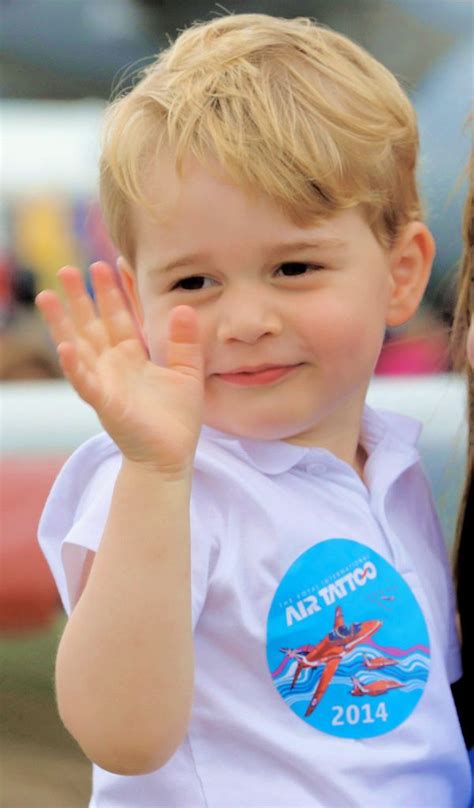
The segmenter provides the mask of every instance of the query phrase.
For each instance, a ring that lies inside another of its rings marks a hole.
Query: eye
[[[317,265],[304,262],[286,262],[281,264],[277,271],[283,272],[285,277],[297,276],[306,274],[323,269],[322,265]]]
[[[204,284],[206,281],[213,282],[211,279],[204,276],[196,275],[184,278],[178,281],[172,286],[172,290],[179,289],[186,291],[197,291],[206,288]]]

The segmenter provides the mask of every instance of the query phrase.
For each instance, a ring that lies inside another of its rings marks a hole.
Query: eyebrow
[[[282,255],[289,252],[301,252],[308,249],[334,249],[341,250],[347,246],[347,242],[341,239],[335,238],[324,238],[320,239],[291,242],[283,242],[273,247],[269,251],[269,256]],[[209,260],[209,253],[205,252],[198,252],[180,256],[173,260],[162,266],[154,267],[150,270],[151,274],[165,275],[177,268],[182,269],[203,263]]]

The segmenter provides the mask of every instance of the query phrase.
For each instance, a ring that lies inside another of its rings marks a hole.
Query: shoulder
[[[122,462],[122,453],[107,433],[103,432],[93,437],[80,446],[69,458],[60,471],[50,491],[40,523],[40,534],[44,536],[54,525],[54,531],[64,535],[74,523],[78,522],[88,510],[96,511],[109,506],[117,476]],[[235,474],[235,464],[232,453],[209,438],[203,436],[199,441],[194,464],[193,487],[193,501],[196,501],[196,507],[214,499],[217,491],[222,493],[229,481]]]
[[[81,487],[89,481],[99,471],[105,474],[119,468],[121,460],[121,454],[117,446],[105,432],[91,438],[83,444],[73,453],[64,466],[59,477],[64,481],[74,480],[75,484]]]
[[[41,517],[38,530],[38,541],[55,579],[66,611],[70,611],[82,572],[89,553],[97,550],[109,510],[116,478],[121,465],[121,455],[117,447],[106,434],[99,434],[79,447],[68,460],[61,470],[50,492]]]
[[[410,416],[382,408],[373,408],[366,405],[362,418],[361,425],[362,435],[376,442],[383,442],[386,447],[395,448],[404,448],[415,452],[423,427],[422,422]]]
[[[117,447],[107,435],[101,433],[80,446],[67,461],[59,473],[48,496],[39,524],[38,536],[40,544],[47,558],[60,555],[62,543],[68,540],[95,551],[98,545],[99,537],[108,513],[115,483],[121,464],[121,455]]]
[[[121,454],[117,447],[106,433],[101,433],[81,445],[71,456],[64,465],[54,483],[47,501],[42,520],[42,524],[54,511],[57,518],[64,521],[74,521],[79,515],[89,492],[93,489],[96,495],[99,491],[104,492],[113,488],[121,463]]]

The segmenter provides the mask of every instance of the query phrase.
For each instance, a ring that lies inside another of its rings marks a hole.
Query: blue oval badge
[[[373,737],[391,731],[408,718],[421,697],[428,679],[430,663],[430,645],[426,623],[417,601],[403,578],[386,560],[365,545],[351,540],[336,538],[318,543],[304,553],[291,565],[276,591],[269,613],[267,629],[267,659],[274,685],[289,707],[308,724],[322,731],[339,737],[359,739]]]

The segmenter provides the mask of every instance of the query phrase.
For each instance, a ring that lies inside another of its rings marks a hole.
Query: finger
[[[47,326],[52,338],[56,345],[64,341],[74,341],[77,337],[77,332],[71,319],[67,314],[63,305],[56,293],[50,290],[44,290],[37,295],[35,302]]]
[[[73,386],[81,397],[88,403],[94,406],[99,393],[97,383],[93,372],[81,358],[80,353],[76,345],[70,342],[63,342],[58,345],[58,353],[60,362],[64,375]]]
[[[168,367],[199,378],[203,379],[203,353],[200,339],[197,314],[191,306],[180,305],[174,308],[170,315],[168,333],[167,354],[166,358]]]
[[[82,274],[79,270],[73,267],[63,267],[58,273],[65,295],[69,311],[78,331],[87,337],[98,352],[102,351],[109,343],[107,332],[97,313],[94,305],[85,287]]]
[[[98,262],[91,266],[91,271],[98,310],[108,334],[109,339],[112,345],[131,339],[140,339],[139,333],[129,309],[123,292],[118,283],[117,277],[112,267],[103,262]]]
[[[97,354],[88,341],[79,334],[74,323],[65,310],[63,304],[55,292],[48,290],[44,290],[38,294],[35,302],[47,326],[49,332],[57,347],[61,344],[68,343],[76,345],[80,357],[90,369],[94,368],[96,364]]]

